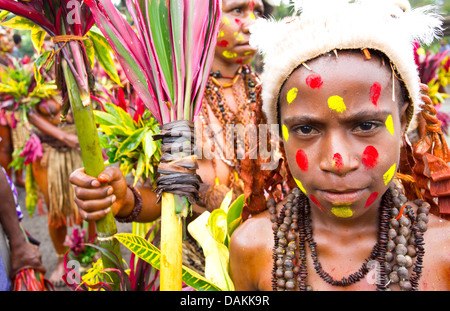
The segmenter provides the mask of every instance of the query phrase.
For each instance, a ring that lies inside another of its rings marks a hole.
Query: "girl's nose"
[[[323,171],[329,172],[340,176],[344,176],[352,171],[356,170],[360,167],[360,162],[358,158],[352,153],[350,148],[346,148],[342,143],[340,144],[337,142],[343,142],[342,137],[339,141],[337,137],[329,142],[328,146],[324,146],[321,153],[320,168]]]
[[[256,20],[256,18],[253,12],[253,10],[251,11],[249,11],[246,15],[241,21],[242,21],[242,29],[244,33],[249,33],[249,30],[250,26],[254,24]]]

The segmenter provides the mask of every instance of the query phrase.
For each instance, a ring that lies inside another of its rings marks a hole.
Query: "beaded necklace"
[[[237,151],[238,145],[238,136],[225,130],[227,125],[243,124],[242,125],[254,124],[255,115],[256,95],[255,89],[258,82],[258,75],[252,71],[250,65],[245,65],[239,68],[239,69],[234,77],[225,77],[219,71],[211,72],[206,86],[204,98],[207,104],[202,106],[202,115],[203,125],[207,130],[209,138],[213,140],[212,152],[216,147],[221,148],[219,154],[224,163],[231,167],[239,174],[240,172],[240,160],[237,156],[232,159],[226,159],[224,156],[224,148],[219,141],[217,135],[213,135],[209,125],[211,122],[208,110],[209,105],[213,114],[218,120],[223,132],[224,142],[233,140],[234,151],[233,154]],[[224,88],[231,87],[235,103],[238,111],[235,114],[225,100]],[[221,78],[232,78],[232,82],[223,85],[216,79]],[[234,174],[230,174],[230,181],[235,182]],[[244,142],[246,151],[248,147],[248,142]],[[213,158],[213,166],[215,166],[215,158]]]
[[[414,217],[413,207],[407,204],[407,198],[395,184],[391,183],[389,189],[382,198],[379,220],[378,239],[370,255],[358,271],[337,281],[328,273],[324,271],[319,261],[311,225],[309,200],[297,187],[291,192],[278,218],[275,201],[271,198],[267,200],[267,204],[273,226],[274,238],[272,284],[273,290],[295,290],[296,286],[300,291],[312,290],[311,286],[307,284],[306,242],[310,248],[315,270],[324,281],[334,286],[348,286],[357,282],[366,276],[369,271],[368,264],[371,260],[379,263],[378,268],[377,291],[390,290],[389,285],[397,282],[403,291],[418,290],[418,281],[422,273],[424,250],[423,234],[427,230],[428,216],[430,205],[421,199],[412,202],[418,206],[417,210],[418,216]],[[409,270],[413,266],[413,271],[412,275],[408,280]],[[298,233],[298,247],[295,241]],[[415,264],[412,260],[416,257]]]

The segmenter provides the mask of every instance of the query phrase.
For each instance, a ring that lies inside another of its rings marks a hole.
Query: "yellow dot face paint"
[[[393,122],[392,115],[389,115],[387,118],[386,122],[385,123],[387,129],[391,135],[394,135],[394,126]]]
[[[348,218],[353,216],[353,212],[350,207],[350,204],[345,204],[347,205],[334,205],[331,210],[331,211],[336,217],[343,218]]]
[[[222,18],[222,22],[225,26],[226,25],[230,24],[230,20],[225,16]]]
[[[291,104],[296,98],[298,94],[298,89],[296,88],[292,88],[292,89],[288,91],[287,96],[287,100],[288,104]]]
[[[282,128],[282,132],[284,140],[287,142],[289,138],[289,132],[286,126],[283,124]]]
[[[237,57],[237,54],[233,52],[228,51],[224,51],[223,54],[224,57],[228,58],[232,58]]]
[[[307,193],[305,189],[300,181],[294,177],[294,179],[297,185],[302,192],[306,195],[307,195]]]
[[[219,31],[218,38],[224,37],[225,35],[224,31]]]
[[[339,96],[335,95],[336,96],[331,96],[328,100],[328,104],[329,108],[338,112],[339,113],[343,113],[346,109],[346,107],[343,98]]]
[[[256,18],[254,14],[255,13],[250,13],[249,17],[250,15],[250,19],[255,20],[256,20]]]
[[[244,41],[244,37],[242,36],[243,35],[237,32],[235,32],[234,35],[237,41]]]
[[[388,185],[390,181],[391,181],[394,176],[396,169],[396,164],[393,164],[390,168],[383,176],[383,178],[385,185]]]

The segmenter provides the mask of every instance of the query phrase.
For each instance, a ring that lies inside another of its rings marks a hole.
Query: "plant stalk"
[[[160,291],[181,291],[182,287],[182,264],[183,222],[181,218],[175,214],[176,205],[185,204],[183,200],[179,196],[169,193],[162,193],[161,209],[161,263],[160,270],[161,274],[160,279]]]
[[[86,174],[96,177],[105,169],[96,126],[91,105],[83,106],[83,100],[80,95],[84,93],[80,91],[74,76],[68,65],[66,60],[62,60],[62,66],[64,75],[77,132],[80,147],[82,155],[82,159]],[[107,249],[114,253],[117,257],[119,264],[122,264],[122,258],[120,250],[120,244],[113,236],[118,232],[113,214],[111,212],[104,218],[96,222],[99,246]],[[111,273],[110,276],[113,284],[111,286],[113,290],[119,290],[120,284],[120,277],[115,273]],[[116,267],[111,260],[102,254],[102,260],[105,268],[114,268]]]

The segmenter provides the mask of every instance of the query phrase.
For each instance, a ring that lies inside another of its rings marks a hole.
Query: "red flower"
[[[21,157],[25,157],[25,161],[24,164],[27,165],[34,162],[38,157],[42,158],[43,154],[42,147],[40,140],[37,135],[33,134],[32,133],[30,138],[26,143],[21,154],[20,155]]]

